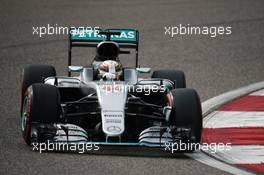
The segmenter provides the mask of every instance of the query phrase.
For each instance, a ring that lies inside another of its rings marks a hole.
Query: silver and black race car
[[[153,72],[150,78],[141,78],[141,74],[150,72],[150,68],[140,68],[138,65],[138,48],[139,34],[137,30],[129,29],[86,30],[77,28],[69,32],[69,39],[68,76],[57,76],[54,67],[49,65],[28,65],[23,70],[21,85],[21,115],[23,139],[29,145],[35,142],[63,142],[72,143],[85,142],[96,143],[104,145],[126,145],[156,147],[162,147],[167,143],[176,143],[180,141],[188,143],[200,143],[202,127],[202,116],[200,98],[195,90],[186,88],[185,76],[183,72],[178,70],[157,70]],[[91,65],[87,67],[71,65],[71,53],[73,47],[94,47],[97,51]],[[120,54],[129,54],[131,49],[135,49],[135,57],[136,63],[134,68],[127,68],[122,66],[119,57]]]

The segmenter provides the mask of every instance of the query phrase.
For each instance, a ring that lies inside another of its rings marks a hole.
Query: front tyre
[[[197,93],[194,89],[175,89],[171,91],[170,96],[171,99],[169,100],[171,104],[172,108],[172,110],[169,123],[177,127],[186,127],[191,129],[192,140],[190,141],[193,143],[200,143],[202,130],[202,115],[201,104],[200,99]]]
[[[26,91],[29,86],[35,83],[42,83],[45,78],[49,77],[56,76],[56,72],[54,67],[49,65],[28,65],[24,67],[22,74],[20,94],[20,112],[22,112],[22,104],[24,100],[24,96]]]
[[[32,84],[27,90],[24,97],[22,109],[22,133],[24,141],[29,145],[31,144],[31,134],[32,124],[35,123],[54,123],[58,122],[61,111],[60,102],[60,97],[58,89],[54,86],[45,84]]]

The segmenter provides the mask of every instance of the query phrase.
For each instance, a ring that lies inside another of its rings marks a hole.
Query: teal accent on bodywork
[[[105,40],[107,38],[103,35],[99,35],[100,30],[92,30],[80,29],[76,28],[78,29],[71,30],[71,40],[73,41],[75,40],[91,42],[100,42]],[[110,40],[118,43],[120,42],[123,43],[129,43],[136,44],[137,42],[137,35],[136,30],[124,29],[115,29],[111,30],[112,29],[106,31],[115,32],[119,32],[122,34],[118,35],[112,35]]]
[[[98,142],[86,141],[88,142],[84,141],[57,141],[59,142],[54,141],[54,143],[59,143],[76,144],[94,144],[104,146],[138,146],[136,147],[141,146],[157,148],[161,148],[165,147],[165,144],[150,144],[146,143],[132,142]]]
[[[111,32],[118,32],[122,33],[118,36],[113,35],[111,38],[112,41],[116,41],[116,42],[120,41],[125,42],[135,42],[136,44],[137,40],[136,31],[134,30],[108,30]]]
[[[168,83],[166,84],[165,85],[166,89],[170,91],[174,89],[173,85]]]

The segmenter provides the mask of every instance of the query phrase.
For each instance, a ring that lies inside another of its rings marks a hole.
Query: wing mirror
[[[83,70],[83,66],[68,66],[70,72],[82,72]]]
[[[151,69],[152,68],[142,67],[140,68],[136,68],[136,70],[140,73],[150,73]]]

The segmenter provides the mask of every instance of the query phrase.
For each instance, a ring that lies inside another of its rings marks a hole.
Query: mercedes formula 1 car
[[[49,65],[28,65],[23,70],[21,85],[21,115],[23,139],[29,145],[35,142],[61,142],[74,143],[85,142],[96,143],[104,145],[126,145],[154,147],[162,147],[167,143],[175,143],[179,142],[198,143],[200,142],[202,128],[202,116],[200,98],[195,90],[186,88],[185,76],[183,72],[178,70],[157,70],[153,72],[150,78],[142,78],[141,74],[150,73],[150,68],[143,68],[138,66],[138,50],[139,34],[137,30],[129,29],[85,30],[76,28],[70,31],[69,38],[68,63],[68,76],[57,76],[54,67]],[[72,56],[71,55],[73,47],[94,47],[96,51],[95,55],[90,66],[86,67],[82,66],[75,66],[71,65]],[[135,50],[135,66],[131,67],[123,67],[119,58],[120,54],[130,54],[131,50]]]

